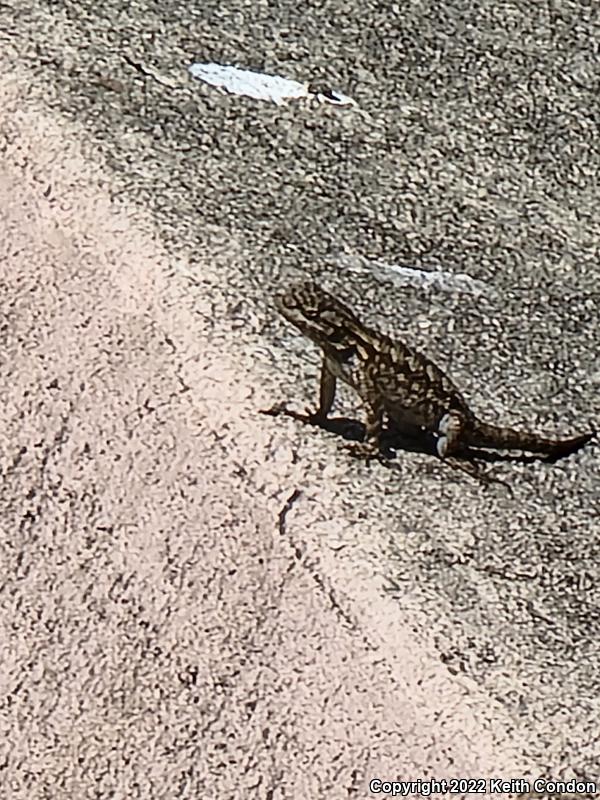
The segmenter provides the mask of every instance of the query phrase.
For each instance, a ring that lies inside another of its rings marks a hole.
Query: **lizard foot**
[[[318,409],[315,411],[311,410],[309,407],[305,407],[304,412],[307,421],[311,424],[315,425],[320,426],[327,421],[327,415],[321,413]]]
[[[287,404],[284,402],[280,402],[275,404],[269,409],[259,409],[259,413],[266,415],[272,416],[276,417],[287,413]]]
[[[322,421],[322,417],[315,413],[308,411],[308,410],[303,414],[287,408],[287,403],[283,402],[280,402],[268,409],[260,409],[259,413],[266,415],[275,417],[280,416],[286,416],[301,422],[311,424],[318,424]]]

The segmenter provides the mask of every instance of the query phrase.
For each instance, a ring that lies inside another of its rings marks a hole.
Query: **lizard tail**
[[[596,432],[594,431],[567,439],[553,439],[531,433],[518,431],[509,428],[487,424],[475,419],[469,432],[469,445],[473,447],[523,450],[548,456],[549,460],[555,460],[572,454],[579,450],[595,436]]]

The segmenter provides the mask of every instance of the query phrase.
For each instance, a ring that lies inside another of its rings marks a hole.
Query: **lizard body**
[[[379,444],[385,414],[397,428],[412,431],[425,430],[437,436],[437,452],[441,458],[454,455],[469,448],[515,449],[546,455],[551,461],[577,451],[593,437],[593,432],[566,439],[556,439],[486,423],[477,418],[458,389],[448,376],[428,357],[404,343],[372,329],[361,323],[349,308],[314,283],[305,283],[291,288],[275,300],[281,314],[323,350],[321,374],[319,408],[313,417],[318,420],[326,419],[332,407],[338,378],[349,385],[361,398],[367,410],[366,440]]]

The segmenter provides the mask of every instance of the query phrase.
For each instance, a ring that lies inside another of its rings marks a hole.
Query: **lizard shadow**
[[[397,458],[397,451],[419,453],[439,458],[437,450],[437,438],[432,434],[424,430],[410,433],[391,427],[387,427],[382,430],[380,455],[388,461]],[[363,423],[348,417],[333,417],[322,420],[310,415],[293,411],[282,405],[277,405],[272,408],[259,412],[271,416],[286,416],[308,425],[313,426],[349,441],[364,442],[366,427]],[[539,462],[553,463],[559,459],[540,455],[514,455],[481,449],[468,448],[453,456],[457,459],[472,462],[479,461],[487,463],[510,463],[527,465]]]

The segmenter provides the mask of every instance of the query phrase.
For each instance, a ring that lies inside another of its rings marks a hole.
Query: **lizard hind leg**
[[[464,421],[462,415],[454,411],[450,411],[443,416],[438,424],[438,431],[437,449],[438,455],[442,458],[452,455],[462,449],[462,436],[464,428]]]
[[[437,452],[441,459],[448,465],[465,473],[486,485],[494,483],[502,484],[512,492],[512,488],[503,481],[485,473],[474,463],[458,459],[453,456],[464,449],[464,437],[468,423],[460,412],[450,411],[443,416],[438,425]]]

